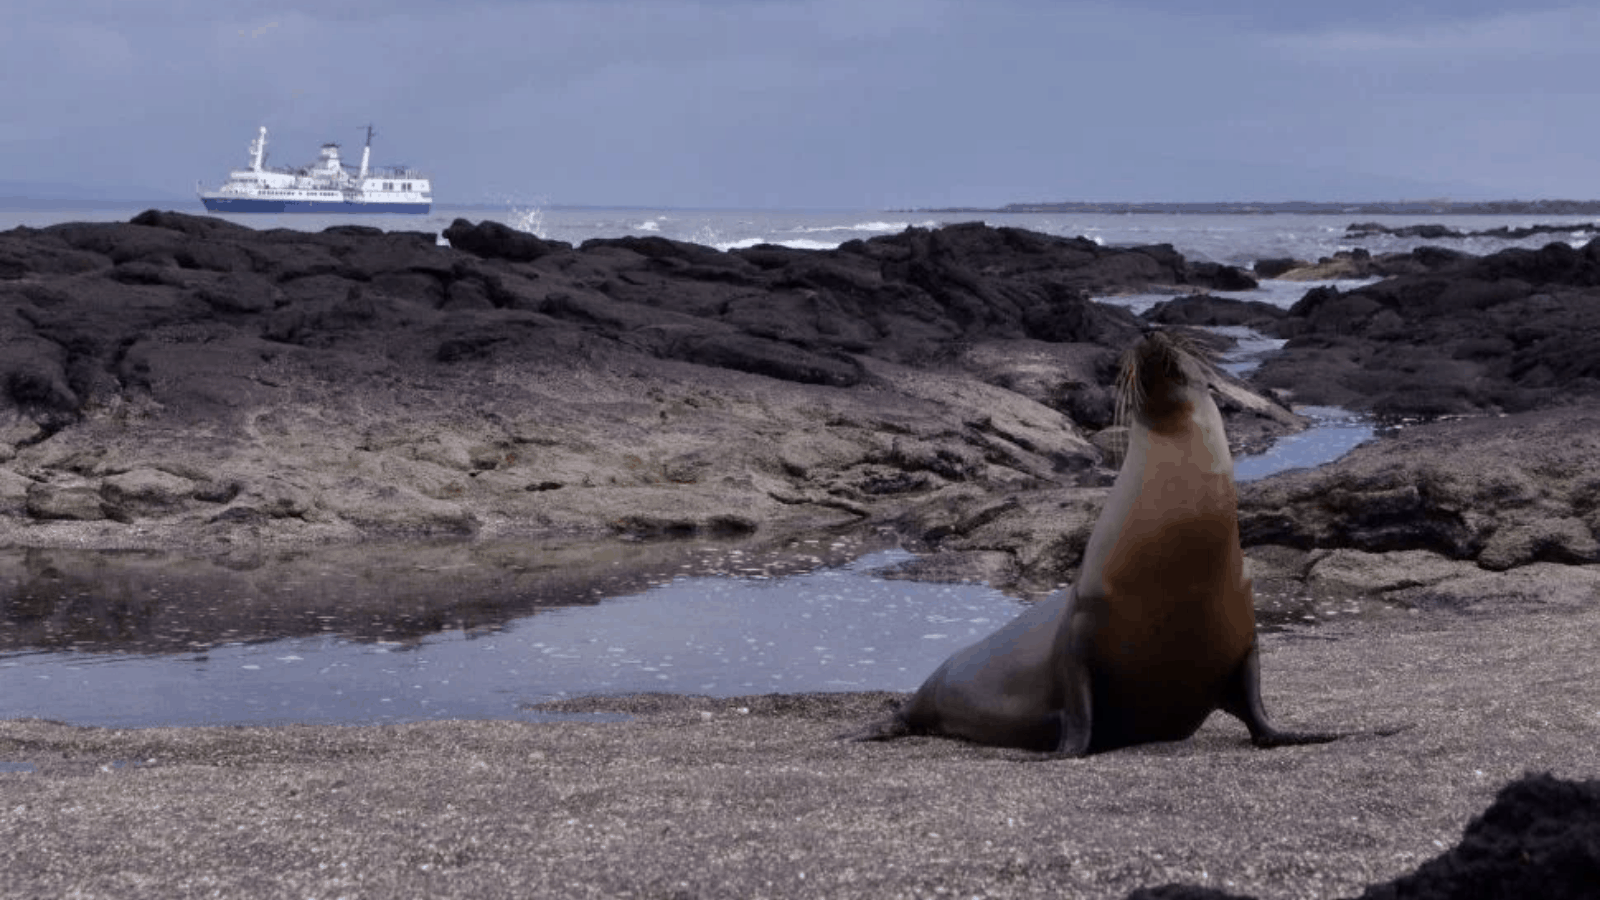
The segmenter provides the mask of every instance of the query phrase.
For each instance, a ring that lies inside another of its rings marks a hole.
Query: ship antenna
[[[256,172],[262,171],[267,129],[265,126],[260,126],[259,135],[256,141],[252,142],[251,150],[252,154],[252,170]]]
[[[365,127],[367,132],[366,143],[364,147],[361,165],[358,179],[365,179],[367,173],[370,154],[370,144],[374,131],[373,126],[370,124]]]

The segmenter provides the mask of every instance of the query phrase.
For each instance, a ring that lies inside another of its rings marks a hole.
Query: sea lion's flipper
[[[1050,758],[1079,758],[1088,755],[1092,734],[1088,703],[1088,698],[1084,697],[1080,709],[1064,708],[1058,713],[1060,739],[1056,750],[1050,754]]]
[[[1259,656],[1257,644],[1253,642],[1244,661],[1235,669],[1224,692],[1222,710],[1242,720],[1249,730],[1253,745],[1264,748],[1332,742],[1349,735],[1345,733],[1294,732],[1282,731],[1272,726],[1266,715],[1260,693]]]
[[[869,724],[858,730],[843,733],[836,736],[835,740],[856,742],[885,741],[912,734],[912,730],[899,712],[895,712],[884,718]]]
[[[1072,651],[1065,656],[1062,674],[1066,682],[1063,708],[1057,712],[1059,734],[1057,747],[1051,758],[1076,758],[1088,755],[1092,737],[1092,697],[1090,669],[1087,663],[1090,645],[1090,619],[1087,614],[1075,610],[1067,625],[1069,632],[1065,637],[1065,643]]]

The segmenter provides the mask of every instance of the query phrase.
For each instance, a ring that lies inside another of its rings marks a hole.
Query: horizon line
[[[506,208],[624,210],[841,212],[868,212],[909,214],[966,213],[1027,214],[1033,213],[1164,212],[1211,209],[1238,212],[1294,210],[1300,212],[1354,213],[1368,210],[1377,215],[1392,207],[1405,207],[1405,213],[1446,213],[1452,210],[1481,210],[1512,206],[1503,212],[1555,212],[1547,207],[1585,207],[1583,214],[1600,213],[1600,199],[1553,198],[1533,199],[1456,200],[1447,197],[1376,200],[1213,200],[1206,201],[1116,200],[1019,201],[996,205],[877,207],[691,206],[640,204],[472,202],[433,201],[433,208],[502,209]],[[145,205],[149,208],[172,208],[174,204],[200,206],[199,199],[166,197],[72,197],[11,194],[0,196],[0,208],[121,208]]]

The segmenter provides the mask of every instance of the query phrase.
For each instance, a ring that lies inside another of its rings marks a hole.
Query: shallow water
[[[300,723],[353,724],[451,718],[567,719],[525,707],[575,695],[660,692],[733,696],[759,693],[914,689],[948,654],[988,634],[1022,610],[1022,603],[986,586],[888,580],[874,573],[913,558],[902,550],[881,550],[830,568],[828,556],[851,552],[846,541],[761,562],[734,550],[716,550],[717,562],[698,561],[692,568],[729,574],[659,577],[641,569],[614,583],[622,595],[580,606],[589,595],[539,596],[550,586],[515,575],[575,563],[557,550],[550,561],[497,548],[434,558],[413,547],[404,566],[375,549],[361,549],[367,571],[336,563],[277,561],[239,572],[184,572],[182,562],[160,554],[104,554],[87,563],[77,556],[40,552],[26,564],[38,578],[13,585],[13,604],[42,602],[79,629],[54,647],[0,653],[0,718],[31,716],[106,727]],[[1267,453],[1235,460],[1238,481],[1325,463],[1372,436],[1372,427],[1339,410],[1311,408],[1318,427],[1282,440]],[[208,608],[172,595],[183,576],[218,593]],[[448,594],[467,611],[404,595],[394,578],[425,594]],[[298,636],[217,643],[235,629]],[[280,591],[320,595],[315,602],[271,599]],[[382,608],[389,611],[377,632],[361,624]],[[332,634],[303,627],[308,620],[338,623]],[[48,583],[59,596],[42,601],[31,593]],[[605,569],[616,562],[590,558],[585,561]],[[691,567],[663,556],[660,566]],[[87,574],[63,579],[62,567]]]
[[[659,692],[733,696],[758,693],[914,689],[947,655],[993,631],[1024,608],[1020,602],[986,586],[884,580],[873,572],[913,558],[899,550],[871,552],[844,566],[816,568],[851,550],[843,540],[815,552],[759,562],[732,548],[690,564],[662,557],[653,568],[639,559],[661,548],[632,548],[622,574],[593,575],[623,561],[594,557],[592,550],[487,551],[429,556],[407,547],[402,561],[364,548],[360,567],[338,557],[320,562],[260,561],[201,572],[163,554],[37,555],[21,564],[7,618],[14,647],[49,637],[51,648],[0,652],[0,718],[31,716],[106,727],[300,723],[349,724],[452,718],[575,719],[526,707],[577,695]],[[1308,407],[1312,429],[1281,439],[1265,453],[1235,459],[1235,478],[1242,482],[1331,462],[1374,435],[1372,424],[1339,408]],[[1245,328],[1215,328],[1237,342],[1219,364],[1237,378],[1283,343]],[[533,577],[552,570],[581,570],[582,593]],[[729,574],[662,578],[661,566]],[[606,585],[620,596],[585,605],[580,604]],[[234,633],[265,635],[267,640],[218,642]],[[184,591],[208,593],[200,601],[175,596]]]
[[[1296,413],[1312,420],[1306,431],[1280,438],[1263,453],[1236,458],[1234,474],[1235,482],[1248,482],[1289,470],[1311,468],[1337,460],[1357,446],[1370,440],[1377,434],[1371,418],[1341,408],[1325,406],[1302,406],[1294,408]],[[1281,348],[1286,341],[1268,337],[1252,329],[1239,326],[1216,326],[1206,330],[1235,339],[1236,345],[1223,354],[1217,366],[1238,379],[1260,365],[1263,358]]]
[[[1235,462],[1235,482],[1249,482],[1288,470],[1311,468],[1339,459],[1351,450],[1375,436],[1375,426],[1364,417],[1336,407],[1305,406],[1295,408],[1298,414],[1311,418],[1314,423],[1308,430],[1281,438],[1262,454],[1238,458]]]
[[[879,551],[845,566],[780,578],[694,577],[595,605],[547,609],[486,634],[449,630],[410,643],[354,641],[330,635],[217,646],[193,655],[53,652],[0,654],[0,718],[31,716],[102,726],[395,722],[445,718],[553,719],[525,706],[576,695],[662,692],[731,696],[762,693],[913,688],[950,653],[990,632],[1022,610],[1022,603],[984,586],[918,583],[880,578],[873,571],[912,558],[904,551]]]

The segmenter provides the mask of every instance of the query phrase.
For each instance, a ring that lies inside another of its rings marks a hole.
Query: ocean
[[[429,216],[387,215],[241,214],[219,216],[257,229],[286,228],[315,231],[339,224],[364,224],[388,230],[443,232],[457,217],[474,222],[490,220],[546,238],[578,244],[590,239],[629,236],[657,236],[729,250],[767,242],[802,249],[831,249],[847,241],[897,233],[908,227],[923,227],[977,221],[1061,236],[1083,236],[1109,246],[1170,244],[1188,259],[1248,267],[1261,258],[1293,257],[1310,261],[1360,247],[1376,254],[1407,251],[1429,243],[1483,256],[1508,247],[1536,248],[1557,240],[1579,246],[1600,235],[1600,220],[1585,216],[1471,215],[1392,216],[1305,214],[1160,214],[1154,213],[1076,214],[853,210],[724,210],[539,206],[512,202],[497,206],[437,206]],[[106,204],[76,208],[26,209],[0,207],[0,232],[21,225],[40,227],[67,221],[125,221],[149,206],[201,215],[207,214],[197,201],[177,204]],[[1437,222],[1462,233],[1539,225],[1571,226],[1571,230],[1513,240],[1497,237],[1423,239],[1388,235],[1346,236],[1348,224],[1371,221],[1394,228]],[[1288,307],[1313,284],[1265,281],[1261,290],[1240,295]],[[1138,309],[1154,301],[1152,297],[1109,298]]]

